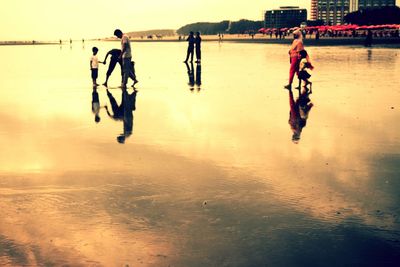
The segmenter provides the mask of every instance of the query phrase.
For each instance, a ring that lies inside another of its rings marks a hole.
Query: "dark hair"
[[[192,31],[191,30],[189,34],[192,35],[195,33]]]
[[[306,58],[307,56],[308,55],[306,50],[303,50],[299,52],[301,58]]]
[[[93,53],[98,52],[98,48],[97,47],[93,47],[92,50]]]
[[[116,29],[114,32],[114,35],[118,37],[118,36],[122,35],[122,31],[120,29]]]

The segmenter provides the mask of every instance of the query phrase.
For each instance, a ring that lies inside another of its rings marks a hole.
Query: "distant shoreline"
[[[36,41],[38,42],[26,41],[0,41],[0,46],[4,46],[19,45],[55,45],[60,43],[58,42],[42,42]]]
[[[304,45],[309,46],[363,46],[366,38],[360,37],[353,38],[351,37],[340,37],[336,38],[324,37],[317,40],[314,38],[308,38],[304,39]],[[227,35],[220,41],[223,42],[247,43],[266,44],[279,44],[288,45],[292,42],[293,38],[279,39],[271,38],[263,36],[255,36],[254,39],[248,36]],[[37,42],[27,41],[0,41],[0,46],[22,45],[69,45],[69,42],[64,42],[61,44],[58,42],[43,42],[35,41]],[[400,38],[374,38],[372,44],[379,47],[388,45],[391,47],[400,47]],[[159,39],[151,39],[131,38],[132,42],[170,42],[179,42],[186,43],[185,39],[179,41],[177,36],[172,37],[170,36]],[[204,35],[202,41],[205,42],[219,42],[218,36],[212,35],[210,36]],[[98,41],[115,42],[119,42],[119,40],[111,39],[99,39]],[[76,45],[77,43],[82,44],[82,41],[74,41],[71,45]],[[97,41],[95,40],[86,40],[92,43]]]
[[[337,38],[323,37],[316,41],[315,38],[308,38],[304,39],[304,44],[307,46],[364,46],[365,37],[339,37]],[[265,44],[282,44],[289,45],[293,40],[292,38],[280,39],[271,38],[263,36],[256,36],[254,39],[248,36],[229,35],[224,37],[220,42],[252,43]],[[382,46],[388,45],[398,47],[400,47],[400,38],[379,38],[373,39],[373,45]],[[160,39],[151,39],[131,38],[131,42],[187,42],[184,40],[178,40],[178,37],[167,37]],[[214,35],[208,36],[204,34],[202,41],[205,42],[219,42],[218,36]],[[107,39],[102,40],[105,41],[117,41],[119,40]]]

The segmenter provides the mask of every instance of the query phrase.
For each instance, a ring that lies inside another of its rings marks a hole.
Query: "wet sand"
[[[139,82],[133,121],[133,132],[122,145],[116,139],[124,130],[123,121],[113,121],[102,108],[98,124],[91,110],[92,94],[89,66],[92,45],[99,47],[99,60],[117,44],[112,41],[71,46],[1,46],[0,54],[7,66],[3,65],[0,95],[0,145],[0,211],[0,265],[145,266],[396,266],[400,259],[399,152],[400,91],[396,86],[400,69],[400,53],[395,49],[344,47],[312,47],[308,49],[316,68],[312,75],[313,93],[309,96],[314,104],[297,145],[291,141],[293,133],[289,124],[289,91],[282,89],[288,79],[287,45],[227,43],[206,42],[203,46],[203,62],[201,66],[183,64],[186,43],[133,43],[134,55]],[[110,92],[120,103],[122,95],[119,85],[119,66],[110,79]],[[105,87],[98,87],[100,105],[110,105]],[[103,83],[106,67],[100,66],[99,83]]]

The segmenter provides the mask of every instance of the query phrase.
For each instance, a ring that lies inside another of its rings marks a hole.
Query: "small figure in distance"
[[[97,86],[100,85],[96,82],[98,75],[98,70],[99,62],[97,57],[98,49],[97,47],[93,47],[92,50],[93,54],[90,60],[91,77],[93,82],[93,86]]]
[[[194,50],[194,46],[195,42],[194,33],[191,31],[189,34],[188,38],[186,39],[188,42],[188,46],[187,55],[185,60],[184,63],[187,63],[190,55],[191,61],[189,62],[193,62]]]
[[[201,63],[201,44],[202,38],[200,36],[200,32],[196,32],[195,42],[196,46],[195,49],[196,47],[196,63]]]
[[[308,59],[308,55],[306,51],[307,50],[303,50],[299,52],[300,58],[299,69],[299,73],[298,77],[300,80],[300,85],[301,87],[301,82],[304,81],[304,89],[311,94],[312,92],[312,82],[308,80],[311,76],[307,70],[308,69],[312,69],[314,68]],[[307,88],[307,85],[310,85],[310,89]]]
[[[367,35],[365,41],[365,47],[371,47],[372,45],[373,35],[371,30],[369,29],[367,33]]]
[[[121,71],[121,76],[123,79],[123,70],[122,59],[120,58],[121,52],[121,50],[119,49],[113,49],[109,51],[108,52],[105,57],[103,62],[101,63],[105,64],[109,55],[111,55],[111,59],[110,60],[108,69],[106,75],[106,81],[102,84],[107,87],[108,87],[108,82],[109,78],[114,70],[117,63],[120,65]],[[122,80],[121,78],[121,82],[122,84]]]

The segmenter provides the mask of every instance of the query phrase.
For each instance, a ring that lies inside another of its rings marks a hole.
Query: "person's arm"
[[[92,57],[90,60],[90,68],[92,71]]]
[[[104,59],[103,64],[105,64],[107,59],[110,54],[110,50],[106,55]]]

